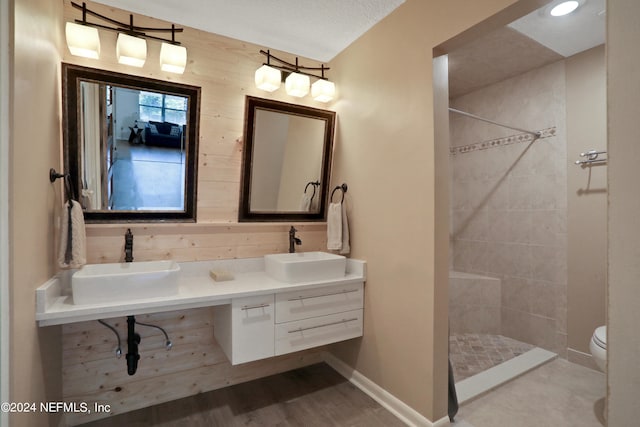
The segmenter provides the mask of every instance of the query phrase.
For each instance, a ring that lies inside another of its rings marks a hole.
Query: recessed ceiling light
[[[551,9],[550,14],[555,17],[562,16],[566,15],[576,10],[579,6],[579,2],[575,0],[566,1],[557,5]]]

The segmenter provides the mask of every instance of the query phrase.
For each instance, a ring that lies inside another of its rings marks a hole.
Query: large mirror
[[[239,221],[321,221],[325,219],[327,196],[335,122],[335,112],[270,100],[247,96],[246,101],[243,163],[239,213]]]
[[[196,198],[199,101],[200,87],[139,77],[63,63],[63,123],[65,155],[65,171],[69,173],[72,196],[82,204],[86,222],[119,221],[196,221]]]

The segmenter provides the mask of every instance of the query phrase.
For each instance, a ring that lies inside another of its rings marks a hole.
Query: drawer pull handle
[[[310,299],[323,297],[339,295],[350,293],[359,292],[359,289],[352,289],[350,290],[344,290],[337,292],[326,294],[305,297],[301,296],[294,298],[288,300],[289,302],[305,300],[306,299]]]
[[[302,328],[303,327],[293,330],[287,332],[290,333],[288,334],[301,332],[309,330],[316,329],[329,326],[332,326],[358,320],[357,316],[356,318],[345,319],[341,319],[343,320],[339,321],[313,326]]]
[[[241,310],[246,310],[262,308],[268,307],[272,304],[266,303],[261,303],[263,304],[250,305],[246,305],[242,307],[241,306]]]

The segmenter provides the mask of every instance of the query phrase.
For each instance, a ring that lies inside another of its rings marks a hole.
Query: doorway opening
[[[596,326],[604,324],[606,256],[598,253],[597,244],[576,243],[583,221],[573,221],[587,203],[599,212],[606,212],[606,162],[581,167],[573,163],[582,151],[606,151],[606,119],[604,53],[604,0],[585,2],[575,13],[558,21],[548,13],[557,0],[536,9],[536,2],[522,1],[490,19],[436,48],[449,56],[449,106],[436,105],[436,109],[455,108],[449,115],[450,215],[450,268],[449,291],[450,355],[461,403],[558,355],[590,367],[589,338]],[[587,251],[592,277],[584,279],[575,269],[578,245],[595,247]],[[606,220],[591,221],[597,239],[606,247]],[[501,372],[527,358],[532,360],[505,377]],[[579,282],[589,295],[576,299],[572,284]],[[574,301],[588,302],[589,308],[573,310],[570,318],[568,307]],[[480,378],[483,386],[473,385],[474,394],[467,395],[464,385]],[[584,102],[600,105],[590,111],[582,111]],[[590,95],[588,100],[578,98],[577,93]],[[523,14],[522,10],[527,4],[531,8]]]

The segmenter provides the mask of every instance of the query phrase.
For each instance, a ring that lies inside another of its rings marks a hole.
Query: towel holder
[[[342,192],[342,196],[341,203],[344,202],[344,195],[347,191],[348,187],[346,183],[343,183],[343,184],[334,188],[331,194],[330,201],[332,202],[334,194],[337,190],[341,190]]]
[[[306,194],[308,186],[311,185],[313,186],[313,193],[311,197],[311,200],[313,200],[316,194],[316,187],[319,186],[320,186],[320,181],[317,181],[313,182],[308,182],[305,187],[304,189],[304,193]]]
[[[58,173],[54,168],[51,168],[49,172],[49,179],[51,183],[54,183],[57,179],[61,178],[64,180],[65,188],[65,193],[67,200],[71,199],[75,200],[74,194],[73,194],[70,181],[70,176],[67,172],[67,174]]]
[[[59,173],[53,168],[51,168],[49,172],[49,178],[51,183],[54,183],[57,179],[62,178],[66,178],[66,175],[64,174]]]

